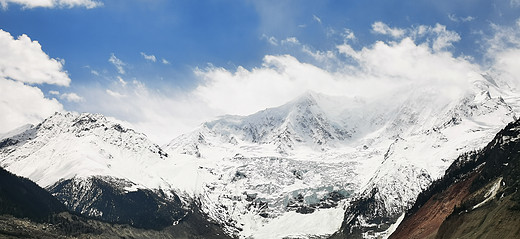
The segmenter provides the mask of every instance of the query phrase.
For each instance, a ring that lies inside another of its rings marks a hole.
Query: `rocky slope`
[[[67,211],[66,207],[44,189],[40,187],[33,182],[25,178],[22,178],[10,173],[2,168],[0,168],[0,215],[7,214],[22,218],[28,218],[32,220],[42,222],[46,221],[54,215],[63,212]]]
[[[494,139],[482,150],[461,155],[449,168],[441,179],[437,180],[424,192],[418,198],[415,204],[390,238],[520,238],[520,148],[520,120],[510,124],[498,133]]]
[[[218,225],[209,223],[203,214],[198,211],[193,211],[186,215],[175,225],[163,225],[159,231],[158,226],[154,226],[155,230],[143,229],[121,224],[108,223],[84,217],[67,211],[65,206],[44,189],[28,179],[16,176],[0,168],[0,238],[7,238],[228,238]],[[138,211],[139,217],[136,219],[146,219],[150,223],[161,222],[153,219]],[[98,197],[95,203],[108,203],[120,207],[120,202],[108,201]],[[120,215],[124,217],[135,210],[128,209]],[[158,218],[162,216],[152,211]],[[142,206],[136,205],[137,211]],[[118,212],[109,211],[114,215]],[[120,222],[121,220],[114,220]]]

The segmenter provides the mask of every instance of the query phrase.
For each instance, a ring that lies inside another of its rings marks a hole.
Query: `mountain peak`
[[[126,178],[133,177],[141,179],[141,175],[132,175],[132,171],[129,171],[131,165],[138,167],[146,161],[153,162],[164,161],[168,156],[159,146],[147,139],[146,135],[124,127],[100,114],[95,114],[68,112],[58,112],[46,119],[41,123],[21,133],[0,141],[0,163],[9,170],[17,171],[21,176],[28,177],[44,187],[51,185],[61,179],[67,179],[77,176],[82,177],[100,174]]]
[[[309,107],[310,106],[318,106],[318,100],[316,100],[320,98],[320,95],[313,91],[309,90],[305,92],[292,101],[286,104],[287,105],[300,107],[303,106]]]

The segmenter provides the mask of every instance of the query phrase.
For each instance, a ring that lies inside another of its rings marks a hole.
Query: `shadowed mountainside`
[[[444,177],[434,182],[427,190],[420,194],[415,204],[408,212],[405,218],[390,238],[394,239],[403,238],[520,238],[520,173],[520,121],[511,123],[498,133],[492,141],[482,150],[462,155],[448,168]]]

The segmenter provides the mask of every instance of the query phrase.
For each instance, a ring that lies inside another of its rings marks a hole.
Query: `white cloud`
[[[282,45],[287,44],[292,44],[299,45],[300,43],[296,37],[289,37],[281,41]]]
[[[452,21],[455,22],[459,22],[459,19],[457,18],[455,14],[448,14],[448,18]]]
[[[317,50],[313,51],[311,48],[306,45],[305,44],[302,48],[302,51],[305,53],[309,55],[315,60],[319,62],[324,62],[337,60],[336,54],[332,51],[321,51]]]
[[[164,63],[166,65],[171,63],[167,60],[163,58],[162,59],[161,61],[163,65]]]
[[[71,80],[63,68],[64,61],[59,59],[52,59],[43,51],[41,45],[36,41],[32,41],[27,35],[22,35],[16,39],[12,37],[10,33],[0,30],[0,113],[0,133],[2,133],[27,124],[35,124],[57,111],[62,111],[64,107],[55,99],[47,99],[39,88],[31,84],[52,84],[60,86],[68,86]],[[48,91],[52,95],[59,95],[59,91]]]
[[[249,114],[265,108],[282,104],[292,99],[303,92],[308,89],[320,89],[324,87],[331,87],[335,86],[333,77],[330,73],[320,68],[313,65],[300,62],[295,58],[289,55],[273,56],[268,55],[264,57],[264,63],[261,67],[248,70],[242,67],[238,67],[235,71],[229,71],[225,69],[213,67],[202,70],[199,69],[196,73],[204,81],[193,92],[194,96],[207,104],[210,108],[222,113],[229,114]]]
[[[399,38],[403,36],[405,34],[405,30],[404,29],[396,28],[392,28],[390,27],[386,24],[382,22],[376,22],[372,24],[372,31],[378,34],[389,35],[395,38]]]
[[[0,133],[4,133],[26,124],[36,124],[45,118],[51,115],[55,112],[64,110],[62,106],[56,99],[49,99],[45,98],[43,92],[37,87],[27,85],[19,81],[15,81],[3,78],[0,77],[0,113]]]
[[[101,87],[97,87],[86,89],[81,93],[87,98],[89,104],[81,104],[79,110],[89,112],[96,112],[127,121],[132,124],[134,128],[146,134],[153,140],[161,144],[167,143],[175,136],[194,128],[204,121],[221,114],[208,107],[206,103],[197,98],[191,93],[182,92],[170,89],[163,91],[154,90],[149,88],[141,82],[137,81],[132,81],[125,87],[116,83],[111,86],[107,89]]]
[[[63,8],[84,7],[88,9],[103,6],[103,3],[99,1],[87,0],[0,0],[0,4],[5,10],[9,4],[17,4],[21,5],[25,8],[34,8],[38,7],[51,8]]]
[[[277,41],[276,37],[272,36],[268,36],[264,34],[262,35],[262,39],[268,40],[267,41],[268,43],[274,46],[278,46],[278,39]]]
[[[356,37],[353,31],[349,29],[344,29],[344,33],[342,35],[345,39],[350,40],[355,40],[356,38]]]
[[[494,55],[505,50],[520,47],[520,18],[511,26],[500,26],[495,24],[491,24],[493,31],[493,36],[485,38],[485,44],[484,48],[487,52],[488,56],[494,57]]]
[[[50,93],[48,94],[55,95],[60,95],[60,92],[58,91],[52,90],[48,92]]]
[[[493,35],[485,39],[483,47],[486,51],[486,59],[489,65],[491,74],[495,76],[495,81],[500,81],[504,84],[516,90],[520,89],[520,18],[511,26],[499,26],[492,23]]]
[[[321,24],[322,22],[320,18],[318,16],[314,15],[313,16],[313,20],[314,20],[319,23]]]
[[[460,19],[464,22],[469,22],[475,20],[475,17],[470,16],[466,16],[468,17],[464,17]]]
[[[155,55],[151,54],[153,55],[147,55],[147,54],[143,52],[139,53],[142,55],[145,60],[153,62],[156,62],[157,59],[156,59]]]
[[[50,58],[46,53],[42,51],[42,46],[36,41],[32,41],[26,34],[19,36],[16,40],[10,33],[0,29],[0,78],[7,78],[31,84],[42,84],[42,83],[59,85],[64,86],[68,86],[71,80],[63,68],[63,62],[62,60]]]
[[[339,62],[338,54],[347,54],[350,60],[344,61],[335,68],[325,68],[302,62],[290,55],[266,56],[261,67],[257,67],[250,70],[240,67],[232,71],[224,68],[212,67],[197,70],[197,75],[204,80],[193,93],[198,98],[207,103],[209,107],[223,113],[238,114],[249,114],[267,107],[271,107],[282,104],[308,90],[312,90],[332,95],[342,95],[370,97],[376,97],[382,93],[400,89],[414,85],[418,87],[433,87],[440,90],[446,90],[446,94],[456,94],[464,92],[468,87],[470,82],[480,77],[480,67],[461,57],[456,57],[446,50],[446,46],[456,39],[443,25],[425,28],[423,33],[432,35],[425,40],[434,43],[415,42],[413,38],[407,36],[398,42],[387,42],[379,41],[372,45],[356,50],[346,43],[338,46],[336,50],[322,51],[314,51],[303,44],[302,49],[317,60],[330,60],[334,62]],[[408,31],[402,30],[402,35]]]
[[[123,87],[127,85],[127,82],[125,80],[124,81],[122,77],[118,76],[117,77],[117,78],[119,82]]]
[[[439,51],[448,47],[452,46],[453,42],[457,42],[461,39],[460,35],[455,32],[446,30],[446,26],[438,24],[433,28],[430,28],[431,32],[435,33],[437,36],[433,43],[433,48],[435,51]]]
[[[75,93],[65,93],[60,96],[60,99],[63,99],[69,102],[76,102],[74,103],[83,102],[84,100],[84,98],[80,96]]]
[[[407,37],[411,38],[415,41],[419,41],[425,38],[424,44],[430,44],[434,51],[441,51],[453,46],[453,43],[461,40],[460,35],[454,31],[447,30],[445,25],[442,25],[438,23],[433,26],[420,25],[413,28],[402,29],[400,28],[392,28],[382,22],[375,22],[372,26],[372,31],[380,34],[389,35],[396,39],[402,39]]]
[[[105,91],[109,96],[117,98],[122,98],[126,96],[122,94],[111,90],[110,89],[106,89],[106,91]]]
[[[118,58],[116,57],[114,53],[112,53],[108,61],[114,65],[119,73],[121,74],[125,74],[125,71],[124,66],[126,66],[126,63],[125,63]]]
[[[471,16],[463,17],[458,17],[454,14],[448,14],[448,17],[451,21],[456,22],[469,22],[475,20],[475,17]]]

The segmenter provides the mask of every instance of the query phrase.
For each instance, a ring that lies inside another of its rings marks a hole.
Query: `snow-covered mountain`
[[[43,187],[48,187],[60,180],[69,179],[76,177],[83,178],[100,175],[126,179],[134,183],[136,187],[149,188],[158,188],[165,183],[155,180],[147,180],[153,173],[145,169],[167,160],[167,154],[157,145],[148,140],[145,135],[126,128],[117,123],[111,122],[101,115],[97,114],[82,114],[70,113],[58,113],[48,118],[41,123],[13,136],[2,140],[0,152],[0,160],[2,167],[23,176],[31,179]]]
[[[161,178],[160,170],[155,169],[171,163],[166,153],[157,145],[148,140],[145,135],[126,128],[105,118],[104,116],[96,114],[56,113],[38,125],[31,127],[25,127],[16,134],[4,138],[0,143],[0,165],[13,173],[29,178],[48,190],[71,210],[89,216],[113,222],[124,223],[147,228],[159,228],[171,225],[180,220],[187,214],[187,207],[175,193],[167,181]]]
[[[472,88],[456,94],[449,94],[427,88],[412,88],[407,94],[395,95],[391,101],[370,99],[326,96],[318,93],[308,92],[293,101],[279,107],[267,109],[249,116],[224,116],[214,121],[205,123],[191,133],[178,137],[164,147],[170,155],[189,155],[201,171],[209,172],[206,178],[198,177],[204,186],[197,191],[206,211],[211,217],[225,225],[229,232],[245,237],[261,238],[267,236],[276,238],[330,235],[342,225],[339,235],[384,236],[386,228],[395,222],[402,213],[412,205],[417,195],[435,179],[441,176],[444,171],[459,154],[483,147],[504,125],[515,119],[515,95],[503,91],[487,78],[483,77],[472,82]]]
[[[411,86],[408,92],[378,99],[358,97],[332,96],[309,92],[286,104],[247,116],[226,116],[203,124],[192,132],[178,137],[162,148],[148,140],[146,136],[96,114],[57,113],[36,126],[26,126],[0,137],[0,165],[10,171],[29,178],[48,190],[71,210],[87,215],[149,228],[177,223],[189,214],[191,201],[229,234],[245,238],[327,237],[340,229],[334,236],[350,236],[367,237],[388,235],[391,230],[385,231],[413,203],[418,194],[443,172],[458,155],[482,147],[505,125],[514,119],[519,97],[486,76],[471,83],[472,87],[463,92],[447,93],[430,88]],[[148,220],[137,220],[126,214],[131,209],[149,218],[159,214],[162,225]]]

